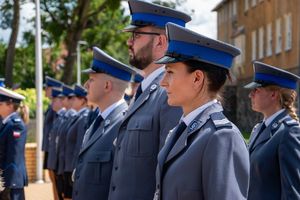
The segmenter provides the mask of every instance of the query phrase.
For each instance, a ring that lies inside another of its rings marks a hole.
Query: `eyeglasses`
[[[129,32],[132,34],[130,38],[130,39],[134,41],[135,40],[139,38],[141,34],[142,35],[154,35],[159,36],[160,34],[161,33],[151,32],[144,32],[134,31]]]

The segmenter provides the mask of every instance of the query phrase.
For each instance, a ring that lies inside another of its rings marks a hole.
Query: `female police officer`
[[[183,200],[206,199],[246,199],[248,186],[249,163],[246,145],[237,127],[224,116],[222,107],[218,100],[220,90],[225,82],[234,57],[238,55],[240,51],[232,46],[206,37],[174,24],[168,23],[167,30],[169,41],[169,46],[166,55],[156,62],[166,64],[166,73],[161,83],[166,89],[168,96],[168,103],[173,106],[181,106],[184,112],[181,122],[170,132],[165,144],[158,157],[157,178],[157,189],[155,195],[155,199],[161,199],[165,200],[172,199]]]
[[[252,89],[249,96],[251,98],[252,110],[263,114],[264,118],[263,122],[258,124],[253,130],[250,139],[249,149],[250,155],[250,177],[249,200],[271,199],[273,200],[280,199],[300,199],[300,174],[300,129],[297,116],[294,105],[297,96],[295,91],[299,77],[293,74],[278,68],[259,62],[254,62],[255,77],[253,82],[244,87]]]
[[[5,190],[0,193],[0,199],[7,200],[5,199],[14,200],[25,200],[24,190],[24,186],[27,185],[27,176],[25,164],[25,155],[24,157],[26,139],[27,131],[23,120],[28,121],[28,113],[25,106],[19,106],[24,97],[12,91],[2,87],[0,87],[0,115],[3,119],[1,128],[0,133],[0,169],[3,170],[3,175]],[[19,115],[16,111],[18,110],[19,109],[23,119]]]

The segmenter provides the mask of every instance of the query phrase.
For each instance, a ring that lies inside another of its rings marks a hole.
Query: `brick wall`
[[[36,179],[36,147],[37,147],[36,143],[27,143],[26,146],[25,156],[26,162],[27,171],[29,180],[29,182],[34,182]]]

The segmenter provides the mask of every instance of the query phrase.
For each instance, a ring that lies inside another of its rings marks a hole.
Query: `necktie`
[[[98,115],[93,124],[93,126],[88,138],[89,140],[96,131],[99,127],[101,122],[103,121],[103,119],[101,115]]]
[[[182,133],[186,128],[187,127],[185,123],[182,121],[177,127],[177,128],[172,134],[165,145],[164,150],[165,151],[162,151],[161,155],[162,163],[164,163],[168,155],[171,150]]]
[[[135,95],[135,97],[134,101],[136,101],[140,95],[141,95],[143,91],[142,90],[141,84],[140,84]]]

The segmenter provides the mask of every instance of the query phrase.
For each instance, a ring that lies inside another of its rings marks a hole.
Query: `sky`
[[[192,16],[192,21],[187,24],[187,28],[209,37],[216,39],[217,29],[216,12],[212,12],[212,9],[222,0],[188,0],[177,10],[183,11],[189,13],[193,8],[194,12]],[[30,3],[31,4],[26,4],[22,6],[21,17],[20,29],[18,43],[22,43],[21,39],[20,39],[23,31],[32,29],[33,25],[32,23],[27,23],[27,19],[35,15],[34,4]],[[10,32],[9,30],[4,31],[0,29],[0,39],[3,39],[7,43]]]

